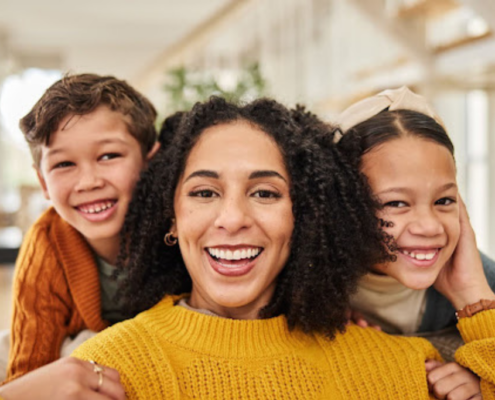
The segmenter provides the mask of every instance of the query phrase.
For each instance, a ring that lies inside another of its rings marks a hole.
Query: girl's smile
[[[415,289],[425,289],[434,283],[440,271],[451,257],[458,242],[460,230],[457,197],[456,172],[454,160],[447,148],[430,140],[410,136],[406,136],[386,142],[376,147],[362,157],[362,170],[367,177],[374,193],[383,205],[379,218],[393,223],[385,230],[395,238],[397,262],[374,266],[375,272],[390,275],[406,286]]]

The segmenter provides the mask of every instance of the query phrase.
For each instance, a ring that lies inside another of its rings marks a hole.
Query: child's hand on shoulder
[[[430,392],[438,399],[475,400],[482,399],[479,377],[467,369],[454,362],[450,363],[445,363],[435,360],[426,360],[425,365]]]
[[[371,327],[379,331],[381,331],[382,330],[380,326],[376,324],[373,324],[366,320],[366,319],[363,314],[358,311],[349,308],[346,313],[347,320],[347,325],[350,325],[352,323],[364,328],[369,327]]]

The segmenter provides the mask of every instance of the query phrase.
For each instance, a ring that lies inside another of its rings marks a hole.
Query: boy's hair
[[[41,145],[48,145],[52,134],[58,129],[61,121],[69,115],[83,115],[91,113],[98,107],[103,105],[114,111],[119,112],[129,117],[130,121],[126,123],[130,133],[140,144],[144,156],[151,149],[156,140],[156,132],[154,124],[157,114],[155,109],[149,100],[125,82],[112,76],[101,76],[94,74],[79,74],[77,75],[67,75],[49,87],[27,115],[20,120],[20,127],[30,147],[35,165],[39,167],[41,160]]]

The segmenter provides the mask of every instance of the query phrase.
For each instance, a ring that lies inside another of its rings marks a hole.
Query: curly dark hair
[[[191,280],[186,269],[178,246],[167,247],[162,239],[172,226],[174,193],[191,150],[204,130],[214,125],[245,121],[262,130],[276,142],[282,154],[290,179],[290,194],[293,205],[294,225],[289,260],[278,277],[274,295],[269,304],[259,312],[262,319],[285,313],[290,328],[298,327],[307,332],[320,332],[331,337],[339,330],[344,330],[349,296],[358,279],[371,264],[385,260],[389,257],[382,244],[383,234],[375,217],[376,205],[359,178],[359,172],[350,165],[333,144],[334,129],[300,108],[291,111],[273,100],[262,99],[240,106],[213,96],[209,101],[197,104],[181,121],[170,146],[156,155],[138,183],[123,229],[119,267],[128,269],[128,275],[121,292],[127,310],[133,315],[154,305],[165,295],[191,291]]]
[[[20,127],[30,148],[35,165],[39,166],[41,158],[41,145],[48,145],[52,134],[57,130],[61,121],[69,115],[84,115],[92,112],[101,105],[105,105],[111,109],[129,117],[130,122],[126,122],[130,134],[139,142],[143,156],[150,151],[156,140],[156,130],[154,125],[157,114],[155,108],[148,99],[125,82],[112,76],[102,76],[94,74],[78,74],[74,75],[67,75],[50,86],[29,112],[20,121]]]

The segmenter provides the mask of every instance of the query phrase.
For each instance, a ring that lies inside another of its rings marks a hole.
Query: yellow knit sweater
[[[340,334],[332,341],[317,335],[306,335],[297,330],[289,332],[284,316],[263,320],[235,320],[205,315],[173,304],[178,298],[166,297],[157,305],[133,319],[113,326],[82,345],[74,354],[78,358],[95,361],[115,368],[119,371],[129,399],[275,399],[279,400],[324,399],[412,399],[416,400],[433,398],[428,392],[424,362],[428,358],[439,359],[439,355],[428,341],[418,338],[393,337],[373,329],[350,326],[345,334]],[[467,343],[457,353],[458,361],[482,377],[484,400],[495,399],[495,310],[482,312],[471,318],[461,320],[459,327]]]

